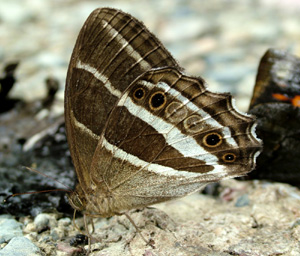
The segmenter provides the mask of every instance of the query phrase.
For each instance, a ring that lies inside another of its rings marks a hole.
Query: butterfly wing
[[[256,138],[254,130],[254,118],[250,116],[237,111],[232,104],[232,97],[228,94],[213,93],[207,90],[202,79],[186,76],[176,68],[161,68],[151,70],[140,76],[122,95],[110,115],[94,156],[91,169],[91,178],[94,183],[102,183],[106,185],[111,197],[116,199],[115,209],[120,211],[163,201],[183,196],[199,189],[209,182],[214,182],[224,178],[230,178],[244,175],[254,168],[256,158],[261,148],[261,141]]]
[[[102,132],[108,116],[116,102],[118,101],[123,92],[132,82],[137,77],[146,71],[154,67],[171,66],[177,66],[176,62],[155,36],[148,31],[143,24],[128,14],[122,12],[114,9],[106,8],[95,10],[89,17],[81,30],[74,48],[70,63],[66,82],[65,99],[65,119],[67,136],[71,154],[77,174],[78,180],[84,190],[90,183],[90,178],[89,171],[93,155],[99,140],[99,136]]]

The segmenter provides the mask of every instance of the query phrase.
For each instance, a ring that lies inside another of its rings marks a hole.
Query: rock
[[[0,252],[0,256],[33,256],[42,255],[39,248],[35,245],[28,239],[24,237],[14,237]]]
[[[0,243],[2,243],[10,241],[12,238],[22,236],[22,224],[18,222],[9,215],[1,215],[0,220]]]

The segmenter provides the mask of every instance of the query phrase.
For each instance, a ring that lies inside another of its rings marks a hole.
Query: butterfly
[[[65,120],[67,137],[78,180],[75,190],[69,194],[69,200],[74,209],[82,211],[85,216],[106,217],[125,213],[129,210],[181,197],[199,190],[209,183],[244,175],[254,168],[256,159],[261,149],[261,141],[255,136],[255,118],[239,111],[234,106],[231,95],[227,93],[214,93],[207,90],[203,78],[186,75],[176,61],[157,38],[139,21],[130,15],[116,9],[102,8],[92,12],[81,29],[72,54],[68,70],[65,92]]]
[[[299,139],[299,133],[300,125],[298,121],[300,117],[300,88],[299,84],[300,78],[300,58],[291,54],[287,51],[276,49],[268,49],[261,59],[258,70],[253,94],[250,106],[249,111],[257,117],[257,132],[264,142],[264,149],[258,159],[258,164],[256,170],[249,175],[252,179],[266,179],[289,183],[298,186],[300,185],[299,168],[300,161],[299,156],[300,152]]]

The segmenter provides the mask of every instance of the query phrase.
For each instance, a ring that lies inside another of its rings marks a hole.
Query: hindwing
[[[183,196],[199,189],[210,182],[216,182],[223,178],[230,178],[244,175],[253,169],[257,153],[260,148],[260,142],[255,136],[253,128],[254,121],[253,117],[238,112],[232,104],[232,97],[228,94],[212,93],[205,88],[202,78],[195,78],[184,75],[177,68],[161,68],[151,70],[143,74],[127,88],[110,114],[93,159],[91,169],[91,178],[95,184],[105,184],[114,197],[126,199],[129,208],[142,206]]]

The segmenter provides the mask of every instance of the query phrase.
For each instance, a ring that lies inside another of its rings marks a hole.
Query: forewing
[[[65,117],[67,136],[71,154],[76,170],[79,182],[82,184],[89,184],[89,172],[92,158],[99,140],[99,136],[102,132],[112,108],[119,99],[125,89],[131,84],[133,80],[146,71],[154,67],[173,66],[177,66],[176,62],[153,34],[148,31],[143,24],[128,14],[122,12],[114,9],[106,8],[95,10],[89,17],[81,30],[74,48],[70,63],[66,82],[65,99]]]

